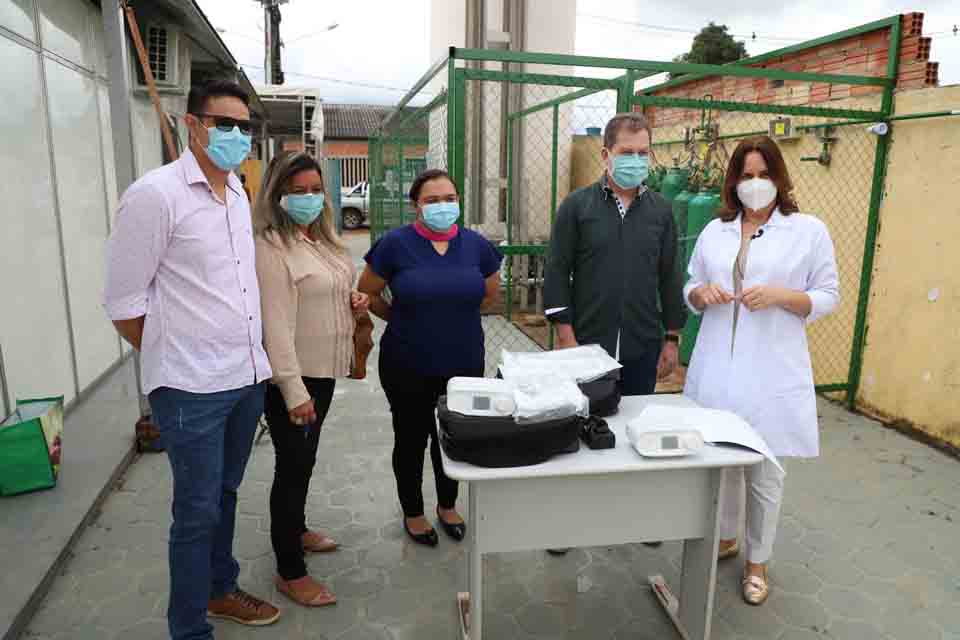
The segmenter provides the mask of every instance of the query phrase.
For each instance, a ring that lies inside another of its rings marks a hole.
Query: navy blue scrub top
[[[418,234],[411,224],[391,231],[374,244],[364,258],[372,270],[387,282],[391,293],[390,319],[381,342],[381,357],[393,366],[427,376],[481,375],[484,368],[484,335],[481,323],[480,307],[485,294],[485,279],[499,270],[503,256],[493,244],[476,232],[461,228],[457,236],[450,240],[447,252],[441,256],[429,240]]]

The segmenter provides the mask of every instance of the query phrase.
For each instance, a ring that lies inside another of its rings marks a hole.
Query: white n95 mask
[[[739,183],[737,187],[737,195],[745,207],[754,211],[761,210],[767,207],[776,199],[778,191],[776,186],[770,179],[764,178],[753,178]]]

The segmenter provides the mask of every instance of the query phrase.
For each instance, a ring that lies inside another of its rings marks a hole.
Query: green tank
[[[663,197],[671,202],[682,191],[687,187],[689,176],[689,172],[686,168],[669,168],[660,185],[660,192]]]
[[[720,191],[716,187],[702,190],[690,200],[687,209],[685,252],[686,262],[692,256],[696,241],[702,231],[716,215],[721,203]],[[690,314],[684,329],[680,352],[681,364],[688,366],[695,344],[700,325],[701,317]]]
[[[672,199],[672,212],[676,227],[678,243],[677,252],[682,264],[686,269],[687,251],[683,239],[686,235],[689,204],[696,194],[685,188]]]
[[[666,172],[665,168],[661,166],[657,166],[651,170],[645,184],[649,190],[655,192],[659,192],[661,187],[664,176]]]

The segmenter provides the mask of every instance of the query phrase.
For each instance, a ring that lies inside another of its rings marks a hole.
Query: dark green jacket
[[[657,193],[646,191],[633,201],[624,218],[620,215],[615,194],[607,187],[605,178],[594,184],[571,193],[559,207],[552,232],[545,282],[544,306],[547,310],[565,307],[565,311],[549,315],[552,322],[572,324],[579,344],[598,343],[614,356],[619,329],[621,361],[638,358],[650,349],[652,343],[662,340],[663,329],[678,330],[684,326],[686,311],[682,298],[682,267],[678,252],[677,232],[669,203]]]

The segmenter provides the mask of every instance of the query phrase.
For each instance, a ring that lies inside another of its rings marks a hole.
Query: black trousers
[[[639,357],[628,359],[621,358],[621,392],[622,396],[647,395],[653,394],[657,383],[657,368],[663,344],[659,341],[654,341],[647,344]]]
[[[270,494],[271,538],[280,577],[285,580],[295,580],[307,575],[301,537],[306,531],[305,505],[310,481],[315,463],[321,427],[330,406],[336,381],[331,378],[313,378],[303,377],[304,384],[314,401],[317,421],[309,426],[293,424],[289,418],[289,413],[279,388],[271,384],[266,391],[265,413],[276,455],[274,478]]]
[[[381,352],[379,363],[380,380],[390,405],[395,439],[392,459],[399,499],[405,517],[415,517],[425,514],[422,489],[425,449],[429,440],[439,506],[445,509],[455,508],[458,491],[458,483],[447,476],[443,470],[440,448],[436,433],[436,408],[439,397],[444,394],[450,377],[425,376],[393,362]],[[482,371],[465,371],[457,375],[478,377],[484,375]]]

